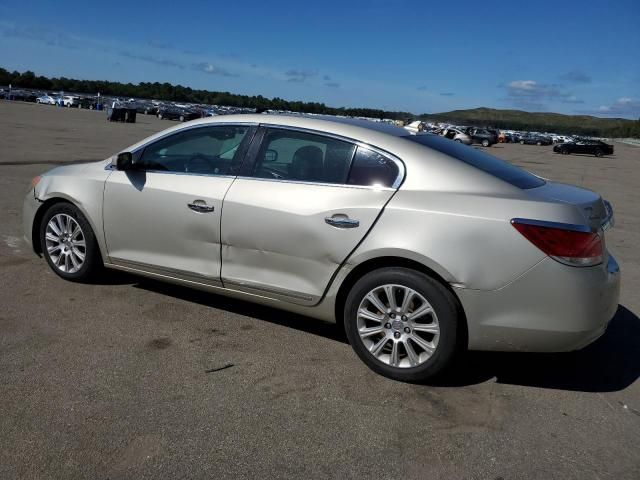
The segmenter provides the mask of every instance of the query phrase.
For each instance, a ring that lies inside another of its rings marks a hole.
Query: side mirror
[[[133,156],[131,152],[123,152],[118,154],[116,161],[116,169],[121,171],[132,170],[133,168]]]

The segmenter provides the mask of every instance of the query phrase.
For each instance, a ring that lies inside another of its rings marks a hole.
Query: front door
[[[253,166],[246,176],[238,177],[227,194],[222,215],[222,278],[223,286],[305,305],[313,305],[320,300],[333,275],[371,228],[401,181],[403,170],[401,163],[378,152],[343,140],[321,135],[279,128],[266,129],[259,148],[253,148]]]
[[[104,198],[104,226],[108,254],[113,264],[200,282],[218,284],[220,277],[220,223],[223,198],[233,181],[247,141],[250,126],[201,126],[178,131],[151,143],[135,153],[134,170],[112,172],[105,185]]]

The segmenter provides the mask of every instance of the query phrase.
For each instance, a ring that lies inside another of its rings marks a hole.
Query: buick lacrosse
[[[430,134],[414,134],[389,125],[349,119],[282,115],[228,115],[194,121],[158,133],[103,161],[58,167],[35,179],[23,205],[25,238],[57,274],[66,280],[83,281],[106,267],[140,274],[343,324],[354,351],[375,372],[402,381],[420,381],[443,371],[461,349],[550,352],[578,350],[601,336],[617,308],[620,278],[618,264],[606,248],[605,231],[614,224],[611,206],[593,191],[548,181],[477,150]]]

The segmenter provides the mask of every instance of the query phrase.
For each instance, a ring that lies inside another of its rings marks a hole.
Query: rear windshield
[[[545,184],[544,180],[526,171],[494,157],[475,148],[470,147],[433,135],[410,135],[403,137],[409,140],[420,144],[445,154],[481,170],[510,184],[522,189],[527,189],[539,187]]]

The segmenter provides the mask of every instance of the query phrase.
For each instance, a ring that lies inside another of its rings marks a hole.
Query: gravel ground
[[[607,239],[623,270],[622,304],[606,335],[582,352],[558,355],[470,353],[445,384],[417,386],[394,382],[373,374],[359,361],[336,326],[308,318],[114,272],[97,285],[74,284],[59,279],[21,240],[21,205],[30,179],[54,164],[104,158],[146,136],[175,123],[139,115],[137,124],[109,124],[104,113],[1,101],[0,114],[0,478],[60,479],[233,478],[319,478],[640,479],[640,249],[640,219],[634,206],[640,204],[640,148],[617,144],[615,157],[555,156],[549,147],[497,145],[490,152],[544,176],[598,190],[613,203],[618,223]]]

